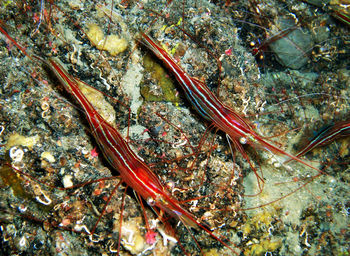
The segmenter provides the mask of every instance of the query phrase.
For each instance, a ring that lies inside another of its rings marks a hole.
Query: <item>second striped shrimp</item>
[[[349,120],[345,121],[341,121],[334,124],[333,125],[329,125],[320,130],[310,141],[307,145],[296,154],[297,158],[304,155],[315,148],[328,144],[337,139],[343,137],[349,136],[350,134],[350,124]]]
[[[256,169],[252,164],[242,145],[249,144],[257,148],[261,148],[276,155],[281,155],[287,157],[287,159],[281,160],[276,160],[281,163],[289,159],[292,159],[321,173],[319,169],[306,162],[298,157],[291,154],[281,149],[261,136],[253,130],[253,126],[239,114],[222,103],[210,90],[204,83],[199,80],[192,77],[179,66],[174,59],[149,36],[141,32],[142,37],[141,42],[155,54],[159,58],[160,58],[167,67],[174,75],[184,91],[186,96],[197,112],[206,120],[214,125],[218,129],[226,133],[228,140],[232,142],[235,148],[240,152],[256,174],[259,184],[263,183],[263,178],[258,173]]]

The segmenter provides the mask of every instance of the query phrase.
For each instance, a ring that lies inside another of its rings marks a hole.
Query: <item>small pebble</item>
[[[70,175],[65,175],[63,178],[63,185],[65,188],[70,187],[74,186],[73,185],[72,178],[74,178]]]
[[[49,152],[45,152],[47,151],[43,152],[41,155],[41,158],[46,160],[51,163],[54,163],[56,161],[53,155]]]
[[[11,159],[15,162],[21,162],[23,158],[24,154],[23,150],[20,148],[16,147],[12,147],[10,150],[9,154]]]

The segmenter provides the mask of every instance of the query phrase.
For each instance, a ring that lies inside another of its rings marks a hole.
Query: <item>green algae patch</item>
[[[13,194],[17,197],[29,199],[32,199],[32,196],[28,193],[25,190],[22,184],[22,180],[19,176],[19,174],[14,171],[11,166],[5,164],[0,167],[0,176],[3,181],[3,183],[7,186],[11,187],[13,191]]]
[[[179,102],[179,98],[176,93],[177,91],[172,79],[169,76],[167,71],[148,54],[146,54],[143,60],[145,71],[150,73],[152,80],[156,81],[158,88],[151,88],[150,85],[145,85],[141,87],[141,94],[146,101],[153,102],[157,102],[161,101],[177,103]]]

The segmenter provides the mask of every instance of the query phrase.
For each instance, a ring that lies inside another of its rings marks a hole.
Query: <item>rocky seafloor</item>
[[[137,154],[148,163],[163,183],[174,185],[172,193],[199,221],[207,226],[239,255],[349,255],[349,140],[346,136],[312,151],[302,158],[323,171],[319,172],[294,161],[284,163],[286,159],[260,147],[243,147],[252,165],[227,140],[225,135],[212,127],[196,113],[172,74],[139,41],[141,31],[151,35],[192,76],[206,83],[223,102],[248,120],[259,134],[288,152],[296,154],[322,127],[350,119],[349,114],[350,75],[349,24],[340,17],[349,17],[348,3],[340,1],[238,1],[106,1],[102,3],[85,0],[46,2],[8,1],[0,3],[0,26],[10,37],[1,32],[0,55],[0,155],[1,161],[0,178],[0,255],[113,255],[118,253],[118,242],[120,237],[120,255],[233,255],[232,251],[201,229],[187,228],[176,220],[165,216],[165,224],[159,223],[155,212],[146,206],[147,220],[157,234],[153,243],[146,243],[146,227],[143,210],[133,190],[121,185],[111,198],[93,235],[88,235],[98,220],[114,187],[118,184],[119,178],[86,183],[119,174],[106,161],[91,133],[82,110],[63,90],[57,79],[38,61],[25,55],[36,55],[44,59],[53,57],[62,62],[70,74],[103,93],[90,89],[97,110],[104,113],[104,117],[121,131]],[[120,228],[121,211],[123,220]]]

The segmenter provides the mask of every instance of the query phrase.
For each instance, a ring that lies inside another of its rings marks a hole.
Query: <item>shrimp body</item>
[[[201,116],[208,121],[212,122],[220,129],[224,131],[229,131],[231,126],[238,127],[234,130],[235,134],[231,134],[234,138],[247,136],[250,133],[251,129],[250,125],[241,117],[229,108],[224,105],[220,101],[210,90],[205,84],[197,79],[193,78],[180,67],[170,55],[163,49],[150,37],[142,32],[143,42],[156,56],[162,60],[165,64],[173,73],[183,89],[188,100],[192,103],[194,107]]]
[[[197,221],[195,217],[181,206],[179,201],[172,196],[161,182],[158,177],[141,158],[136,155],[118,131],[113,126],[106,122],[84,95],[79,87],[82,82],[70,76],[64,68],[53,59],[47,61],[41,60],[46,63],[59,79],[65,88],[79,103],[84,110],[86,116],[92,131],[93,135],[98,143],[101,150],[112,167],[119,171],[121,179],[141,196],[151,207],[156,206],[173,217],[179,220],[187,227],[200,228],[202,229],[236,254],[232,248],[209,230],[207,226]]]
[[[341,137],[350,136],[350,120],[346,120],[348,121],[344,121],[338,122],[332,125],[330,125],[324,128],[301,150],[296,154],[297,158],[303,155],[317,147],[325,145]]]
[[[248,156],[244,152],[242,146],[239,144],[249,144],[255,147],[261,147],[266,150],[278,154],[283,155],[297,161],[318,171],[318,169],[307,163],[299,158],[284,151],[266,140],[255,132],[249,122],[247,121],[237,113],[230,108],[224,105],[210,90],[205,84],[197,79],[193,78],[183,70],[167,52],[163,49],[149,36],[143,33],[141,34],[143,44],[151,50],[156,56],[162,60],[169,70],[173,73],[183,89],[188,99],[200,115],[208,121],[213,123],[216,127],[226,133],[237,148],[242,152],[244,157],[248,160]]]
[[[148,202],[151,206],[155,205],[172,216],[177,218],[189,225],[194,226],[198,224],[194,217],[191,214],[181,207],[179,202],[174,198],[170,194],[160,181],[158,177],[133,151],[118,131],[118,130],[104,120],[102,116],[97,112],[93,106],[84,95],[79,88],[80,81],[70,76],[64,68],[53,59],[49,59],[46,63],[60,80],[64,87],[75,99],[82,107],[92,131],[92,133],[105,157],[109,162],[112,167],[119,171],[121,179],[129,186],[131,187]]]
[[[72,95],[74,99],[78,102],[83,109],[93,135],[101,150],[112,167],[118,171],[122,180],[144,199],[151,207],[155,206],[167,213],[171,216],[181,221],[187,228],[191,227],[195,228],[199,227],[234,253],[238,255],[236,251],[211,231],[208,226],[197,221],[195,217],[181,206],[180,202],[169,193],[158,177],[148,166],[142,159],[135,154],[128,144],[123,138],[119,132],[100,115],[82,92],[79,86],[89,86],[70,75],[56,60],[50,57],[47,61],[37,56],[28,54],[13,38],[8,35],[4,29],[0,26],[0,31],[11,41],[27,56],[31,59],[35,58],[46,64],[59,80],[67,92]]]

